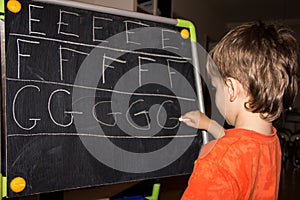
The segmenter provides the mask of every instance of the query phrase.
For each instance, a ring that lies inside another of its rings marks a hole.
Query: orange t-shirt
[[[273,134],[267,135],[263,135],[256,132],[244,129],[230,129],[225,131],[225,136],[219,139],[206,144],[201,151],[200,155],[195,164],[193,172],[189,180],[188,186],[182,197],[182,200],[225,200],[229,199],[236,200],[256,200],[261,199],[266,200],[273,199],[277,199],[279,186],[281,166],[281,152],[279,140],[276,134],[276,129],[273,127]]]

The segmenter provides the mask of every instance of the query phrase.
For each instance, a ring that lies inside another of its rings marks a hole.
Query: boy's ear
[[[240,90],[239,85],[240,87],[239,83],[240,85],[239,81],[233,78],[229,77],[230,78],[226,78],[225,83],[226,87],[227,85],[227,89],[230,99],[231,103],[232,102],[238,97]]]

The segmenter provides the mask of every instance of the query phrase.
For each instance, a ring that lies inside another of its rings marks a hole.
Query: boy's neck
[[[261,134],[266,135],[272,134],[272,123],[262,119],[259,113],[251,113],[247,111],[246,112],[248,112],[243,114],[244,115],[238,115],[235,122],[235,127],[237,128],[241,128],[251,130]]]

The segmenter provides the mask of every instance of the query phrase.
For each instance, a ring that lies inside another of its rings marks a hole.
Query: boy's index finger
[[[180,116],[179,121],[183,122],[187,122],[192,120],[189,118],[185,118],[181,117]]]

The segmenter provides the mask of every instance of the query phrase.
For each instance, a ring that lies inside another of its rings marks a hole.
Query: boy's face
[[[229,98],[227,93],[226,86],[223,79],[220,78],[215,76],[213,76],[211,77],[212,83],[212,85],[215,89],[215,102],[218,109],[222,116],[227,120],[226,117],[226,113],[228,108],[225,107],[227,107],[227,103],[226,103],[228,99]]]
[[[225,90],[225,85],[223,80],[217,77],[213,76],[211,80],[212,80],[212,85],[215,89],[215,102],[217,107],[223,116],[225,115],[224,105],[225,99],[224,100]]]

